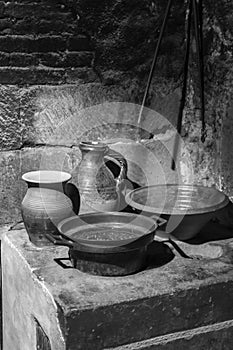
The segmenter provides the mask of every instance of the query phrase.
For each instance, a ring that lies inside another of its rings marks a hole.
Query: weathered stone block
[[[42,144],[63,145],[70,146],[74,144],[78,144],[81,139],[82,134],[95,126],[100,124],[104,121],[108,121],[116,122],[117,118],[122,119],[121,106],[118,104],[103,105],[107,101],[124,101],[127,97],[124,90],[117,87],[105,87],[97,83],[92,84],[68,85],[59,87],[49,86],[32,87],[20,90],[20,115],[24,128],[23,142],[31,144]],[[129,119],[131,118],[125,113]]]
[[[26,52],[29,50],[29,46],[30,46],[33,39],[29,37],[23,36],[9,36],[5,35],[7,36],[0,36],[0,40],[1,50],[7,52],[18,52],[16,51],[22,52]]]
[[[50,19],[55,16],[59,19],[66,21],[70,21],[73,19],[71,13],[66,11],[63,7],[59,4],[54,3],[53,6],[49,6],[49,4],[43,4],[43,6],[40,6],[42,5],[34,2],[35,3],[26,3],[10,2],[5,4],[5,9],[4,14],[5,16],[9,16],[15,18],[20,18],[29,17],[33,16],[37,18],[50,18]]]
[[[70,67],[68,66],[74,67],[91,66],[92,61],[94,57],[94,53],[90,52],[86,51],[88,52],[82,51],[84,52],[68,52],[63,58],[63,66],[65,66]]]
[[[42,84],[60,84],[65,83],[65,70],[62,68],[56,68],[36,67],[0,67],[0,78],[2,84],[11,84],[15,85],[19,84],[21,85],[25,84],[34,85],[38,83],[38,80]]]
[[[78,35],[80,36],[75,36],[69,37],[67,44],[67,50],[70,51],[87,51],[91,50],[90,40],[86,36],[82,35]]]
[[[121,347],[108,348],[104,350],[173,350],[177,349],[182,350],[200,350],[204,349],[209,350],[218,350],[222,349],[229,350],[231,349],[231,339],[233,332],[233,326],[232,321],[229,321],[218,324],[214,324],[206,327],[202,327],[185,332],[179,332],[159,337],[154,338],[140,342],[119,346]]]
[[[21,122],[20,115],[19,97],[17,94],[18,89],[13,86],[5,86],[1,85],[0,90],[0,101],[1,105],[0,112],[0,150],[9,149],[15,149],[19,148],[22,143],[22,138],[23,126]]]
[[[0,65],[2,66],[6,66],[10,64],[10,57],[8,53],[5,53],[1,52],[0,55]]]
[[[5,31],[3,31],[3,34],[12,35],[28,35],[28,33],[34,33],[34,31],[32,31],[33,26],[34,28],[34,24],[32,18],[33,17],[24,17],[26,18],[14,20],[13,23],[11,21]]]
[[[15,324],[14,323],[8,337],[7,334],[4,343],[5,350],[9,349],[20,350],[30,350],[38,348],[37,343],[36,323],[38,322],[47,335],[51,340],[54,335],[54,340],[50,341],[53,348],[57,350],[65,350],[63,338],[59,325],[56,320],[57,306],[54,301],[49,292],[44,289],[43,284],[39,279],[35,284],[30,278],[31,274],[31,270],[29,269],[25,260],[20,260],[20,266],[21,273],[19,271],[17,262],[14,268],[9,266],[8,272],[4,269],[4,274],[6,278],[4,283],[11,283],[13,293],[8,294],[8,291],[4,292],[4,309],[3,314],[6,311],[4,315],[4,322],[8,323],[10,321],[9,316],[6,310],[13,307],[12,317],[16,318],[18,314],[22,316],[21,322],[22,328],[19,335],[17,330],[19,325]],[[9,261],[11,248],[9,250],[6,246],[5,252],[8,254],[4,258],[4,266],[8,265],[7,261]],[[14,277],[14,273],[21,275],[20,280],[16,280]],[[23,284],[26,288],[23,292],[22,290]],[[27,310],[23,307],[27,303]],[[41,310],[44,315],[41,317]],[[47,261],[43,262],[47,265]],[[46,327],[50,324],[49,328]]]
[[[10,19],[2,18],[0,20],[0,28],[3,35],[6,30],[8,31],[12,31],[10,29],[11,25],[10,21],[8,20]]]
[[[0,152],[0,204],[1,202],[0,211],[0,224],[12,222],[20,219],[20,206],[21,200],[19,183],[20,175],[20,151],[10,151],[8,152]]]
[[[56,67],[90,67],[93,57],[93,53],[91,52],[73,52],[69,53],[46,53],[34,54],[34,59],[37,65],[39,63],[45,65],[43,66]]]
[[[61,35],[47,36],[47,35],[35,38],[33,36],[19,35],[7,35],[5,36],[0,36],[0,40],[1,50],[7,52],[35,52],[58,51],[64,51],[66,48],[66,39],[60,36]]]
[[[20,53],[12,53],[8,55],[10,60],[9,64],[13,67],[15,66],[18,67],[27,67],[31,66],[39,64],[38,63],[38,61],[36,59],[36,55],[32,54]]]
[[[19,66],[25,67],[34,65],[38,64],[37,60],[36,59],[36,55],[31,54],[19,53],[7,53],[1,52],[0,55],[0,66],[4,66],[21,67]]]
[[[157,111],[156,112],[160,113],[166,118],[167,118],[170,123],[176,128],[180,101],[180,95],[181,93],[179,89],[177,89],[171,93],[165,95],[164,97],[162,93],[156,93],[156,89],[154,86],[153,92],[153,96],[151,99],[150,108],[151,108]],[[159,92],[159,87],[158,90]]]
[[[61,20],[58,20],[56,17],[50,20],[48,20],[42,19],[38,21],[37,25],[34,25],[33,30],[34,34],[46,34],[50,33],[53,34],[57,34],[57,35],[63,32],[65,32],[69,34],[73,34],[77,33],[78,27],[76,23],[67,23]],[[31,31],[32,29],[32,25],[30,28],[27,21],[23,20],[21,21],[17,21],[13,27],[16,31],[20,32],[24,31],[26,35],[30,29]],[[34,23],[33,18],[30,22]]]
[[[221,178],[223,187],[226,191],[229,196],[233,196],[233,160],[232,162],[233,156],[233,147],[232,143],[233,127],[233,100],[231,100],[228,107],[227,112],[223,119],[221,148],[222,146],[221,159],[222,171]]]
[[[65,72],[65,82],[68,84],[74,84],[79,82],[81,83],[85,82],[86,83],[98,82],[99,80],[98,76],[97,75],[94,71],[93,69],[87,68],[77,68],[71,67],[73,68],[67,68]]]
[[[0,1],[0,15],[3,16],[5,8],[5,4],[4,1]]]
[[[233,235],[226,237],[219,225],[218,240],[211,233],[211,228],[205,230],[207,241],[204,249],[200,239],[194,246],[187,242],[178,244],[187,254],[195,253],[200,259],[185,259],[174,252],[173,258],[168,260],[156,260],[156,251],[153,251],[153,257],[147,269],[133,275],[122,277],[113,277],[93,276],[70,267],[66,247],[49,247],[45,249],[39,249],[31,244],[24,229],[15,229],[6,233],[3,238],[2,262],[3,270],[3,338],[4,350],[11,348],[21,350],[22,344],[25,350],[32,350],[36,344],[34,316],[37,319],[50,341],[52,350],[64,349],[75,350],[103,349],[110,350],[151,349],[155,350],[188,349],[202,350],[204,346],[208,350],[232,349],[233,313],[231,306],[233,300],[232,257],[231,250]],[[221,254],[214,255],[217,247]],[[14,337],[10,336],[13,330]]]
[[[55,36],[49,36],[45,35],[44,37],[40,36],[35,39],[34,40],[31,44],[31,51],[36,52],[48,52],[65,51],[66,47],[66,39],[59,35]]]

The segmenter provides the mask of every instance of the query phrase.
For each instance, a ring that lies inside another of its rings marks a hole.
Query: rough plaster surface
[[[4,335],[3,350],[7,350],[11,349],[18,350],[31,350],[36,349],[36,326],[34,318],[36,318],[49,338],[53,349],[56,350],[65,350],[64,340],[57,319],[57,306],[52,296],[44,283],[42,278],[36,278],[34,273],[35,266],[30,266],[21,253],[7,238],[3,238],[2,243],[2,282],[4,286],[3,296],[3,320]]]
[[[25,230],[16,228],[5,233],[3,240],[3,318],[3,337],[13,348],[21,350],[28,349],[13,346],[24,333],[24,343],[33,345],[35,341],[30,315],[33,311],[51,341],[61,341],[57,325],[59,321],[66,345],[66,349],[72,350],[85,349],[121,349],[171,349],[174,345],[182,349],[186,346],[192,349],[196,340],[196,350],[204,348],[211,350],[217,335],[219,335],[217,344],[231,350],[233,313],[229,305],[233,303],[232,294],[233,287],[232,272],[232,258],[233,232],[220,226],[214,233],[213,227],[206,228],[195,243],[177,243],[189,255],[199,256],[199,260],[181,258],[174,250],[172,259],[164,261],[158,250],[154,251],[153,264],[146,270],[131,276],[121,277],[108,277],[92,276],[71,268],[65,268],[55,262],[55,257],[66,266],[70,266],[67,257],[67,247],[52,247],[41,249],[34,247],[29,241]],[[8,330],[14,329],[14,337],[8,337]],[[16,310],[20,307],[19,313],[9,312],[13,306]],[[31,333],[31,338],[25,333],[25,325]],[[172,339],[165,336],[169,334],[173,334]],[[53,347],[52,349],[64,349],[61,347]],[[50,297],[54,298],[52,305]],[[26,319],[21,320],[22,314]],[[16,295],[15,290],[20,291]],[[56,340],[52,338],[57,335]]]

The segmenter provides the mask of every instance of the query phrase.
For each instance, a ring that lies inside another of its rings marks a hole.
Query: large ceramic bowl
[[[168,184],[164,185],[158,185],[141,187],[128,193],[125,199],[128,204],[135,209],[148,215],[153,214],[160,215],[167,220],[165,231],[180,240],[187,240],[192,238],[215,216],[218,211],[222,209],[228,204],[229,200],[227,196],[215,188],[196,185],[189,185]]]

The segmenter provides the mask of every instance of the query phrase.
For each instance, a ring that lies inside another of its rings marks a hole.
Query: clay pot
[[[91,213],[69,218],[62,221],[58,225],[61,235],[54,237],[48,237],[54,244],[69,247],[69,257],[74,267],[84,272],[96,275],[111,276],[122,276],[131,274],[140,271],[146,267],[147,248],[153,241],[158,224],[154,219],[143,216],[130,213],[120,213],[116,212],[100,213]]]
[[[97,142],[81,142],[79,146],[82,154],[82,159],[75,174],[73,174],[73,178],[79,189],[81,197],[81,202],[80,213],[87,213],[97,211],[117,211],[120,209],[121,197],[120,193],[122,184],[126,174],[127,165],[125,159],[117,152],[111,151],[107,145]],[[119,175],[115,178],[113,174],[104,162],[108,159],[111,159],[119,165],[120,171]]]
[[[72,184],[67,182],[71,179],[71,175],[68,173],[56,171],[47,171],[34,171],[26,173],[21,178],[27,183],[28,189],[21,205],[21,211],[26,230],[32,243],[38,246],[51,245],[51,242],[46,238],[46,234],[58,234],[57,224],[62,220],[79,213],[80,199],[78,189]]]

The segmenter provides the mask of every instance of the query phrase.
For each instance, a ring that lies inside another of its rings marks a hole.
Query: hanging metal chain
[[[197,54],[199,82],[200,95],[201,107],[201,116],[202,126],[201,139],[203,143],[206,137],[205,118],[204,84],[204,75],[203,52],[203,41],[202,18],[202,0],[185,0],[188,6],[187,25],[185,25],[186,31],[186,48],[183,72],[183,80],[182,93],[179,110],[177,121],[177,134],[176,134],[173,152],[172,169],[175,170],[175,166],[179,145],[179,134],[181,133],[182,125],[182,120],[186,97],[187,83],[189,63],[190,40],[191,32],[191,26],[192,20],[191,16],[193,11],[194,17],[194,23],[195,37],[197,48]],[[144,109],[148,95],[149,90],[160,48],[164,32],[169,15],[172,3],[172,0],[168,0],[164,18],[161,28],[155,51],[145,91],[138,118],[137,125],[140,131],[140,126]],[[141,136],[138,130],[138,139]]]
[[[197,48],[197,61],[198,63],[199,81],[200,98],[201,102],[201,116],[202,126],[201,141],[204,142],[206,137],[205,118],[205,112],[204,91],[204,74],[203,53],[203,38],[202,17],[202,0],[193,0],[194,16],[194,21],[195,37]]]
[[[143,112],[147,98],[151,82],[153,76],[154,70],[157,60],[160,48],[163,35],[169,15],[172,2],[172,0],[168,0],[168,4],[167,5],[163,22],[161,28],[155,51],[148,79],[141,106],[137,123],[138,129],[138,131],[141,123],[141,121]],[[138,138],[140,136],[139,132],[138,134]]]
[[[191,30],[191,26],[192,4],[192,0],[189,0],[188,4],[188,8],[186,32],[186,49],[184,62],[183,75],[183,82],[181,98],[179,109],[179,111],[177,121],[177,132],[175,136],[174,146],[173,151],[173,155],[171,169],[175,171],[179,144],[181,130],[182,128],[182,121],[185,104],[186,98],[187,88],[188,70],[189,62],[190,46]]]

